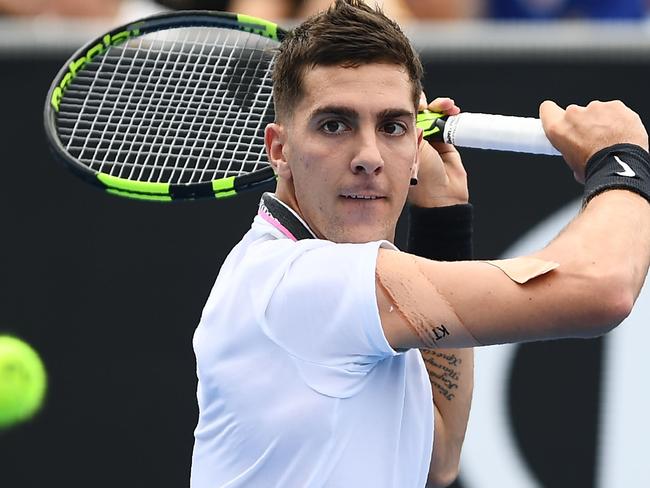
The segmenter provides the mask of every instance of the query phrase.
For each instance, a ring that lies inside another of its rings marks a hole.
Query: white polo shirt
[[[279,221],[260,211],[251,228],[224,263],[206,305],[194,337],[194,348],[197,360],[199,419],[195,434],[191,479],[192,488],[241,487],[424,487],[433,445],[433,413],[431,388],[421,355],[416,349],[397,354],[386,341],[380,322],[375,295],[375,270],[378,247],[394,247],[386,241],[363,244],[339,244],[317,239],[296,240]]]

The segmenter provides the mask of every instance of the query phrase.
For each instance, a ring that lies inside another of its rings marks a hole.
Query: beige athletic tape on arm
[[[522,285],[533,279],[545,274],[559,267],[559,263],[550,261],[545,261],[537,258],[529,257],[518,257],[509,259],[484,261],[483,262],[496,267],[509,277],[513,281]]]
[[[377,268],[376,277],[377,283],[409,328],[420,340],[423,344],[416,346],[429,348],[452,347],[460,345],[469,347],[481,345],[463,324],[460,318],[451,305],[421,269],[419,263],[420,258],[393,251],[388,251],[381,254],[381,273]]]

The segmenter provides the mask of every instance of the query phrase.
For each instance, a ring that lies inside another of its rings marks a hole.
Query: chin
[[[392,242],[394,241],[394,232],[391,233],[384,230],[370,229],[364,229],[358,227],[354,228],[346,229],[341,232],[333,233],[333,237],[328,240],[339,243],[365,243],[374,241],[385,240]]]

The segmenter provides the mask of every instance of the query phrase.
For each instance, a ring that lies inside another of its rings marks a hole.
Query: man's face
[[[354,68],[335,66],[317,66],[304,74],[304,96],[290,119],[280,126],[281,154],[279,197],[294,207],[318,236],[336,242],[365,242],[381,239],[393,240],[397,221],[406,199],[417,156],[417,134],[411,84],[405,71],[395,64],[370,64]]]

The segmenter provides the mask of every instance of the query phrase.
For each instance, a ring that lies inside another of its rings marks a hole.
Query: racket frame
[[[288,33],[274,23],[248,15],[224,12],[194,11],[187,11],[158,14],[117,27],[79,48],[57,74],[48,92],[44,109],[44,128],[53,155],[76,175],[85,181],[110,193],[126,197],[144,200],[169,201],[177,199],[216,198],[226,198],[248,190],[271,187],[277,179],[270,165],[251,173],[223,178],[201,183],[172,183],[136,181],[111,175],[94,170],[79,162],[66,150],[58,134],[56,117],[67,88],[85,65],[105,52],[110,48],[142,35],[168,29],[190,27],[217,27],[242,31],[255,34],[281,42]]]

